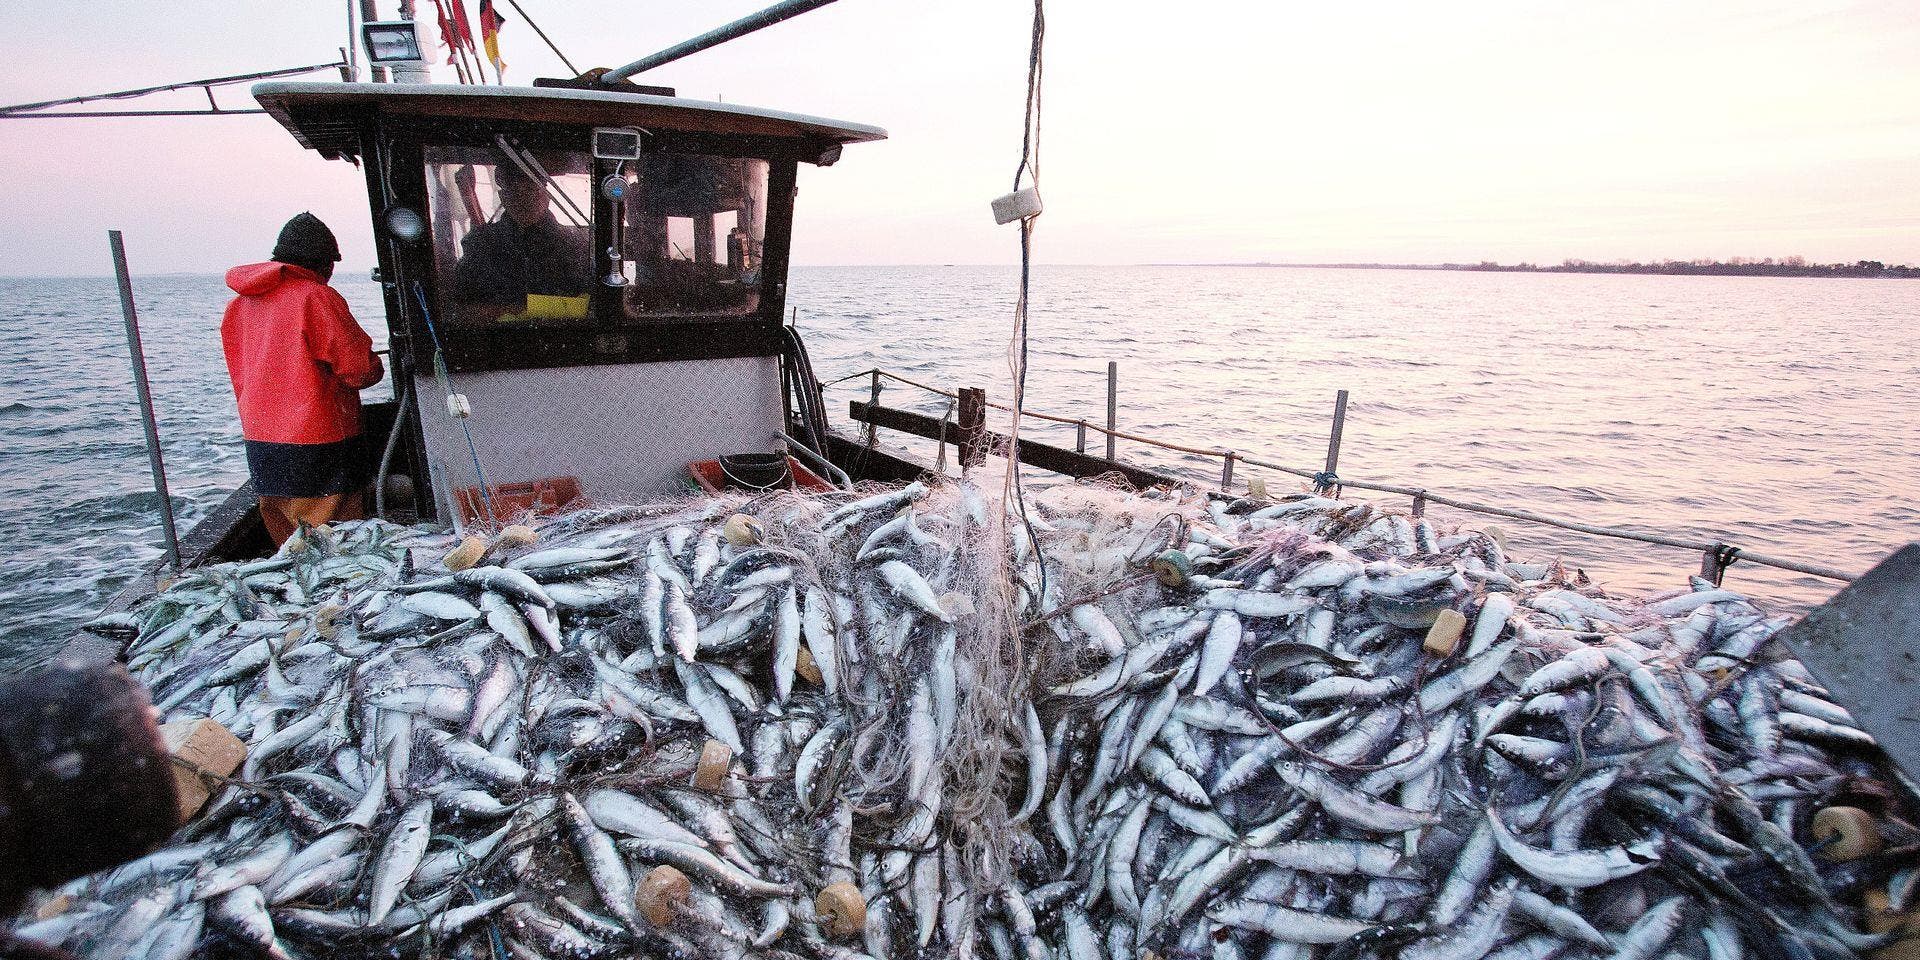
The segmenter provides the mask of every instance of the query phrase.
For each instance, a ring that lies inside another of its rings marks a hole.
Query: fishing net
[[[1767,644],[1780,621],[1709,583],[1664,598],[1612,599],[1557,563],[1515,559],[1497,537],[1363,504],[1306,496],[1264,502],[1088,481],[1028,492],[1023,515],[968,483],[933,482],[846,492],[733,495],[645,505],[591,504],[474,547],[454,572],[452,534],[367,521],[301,533],[275,558],[194,570],[128,615],[94,625],[129,640],[125,659],[168,719],[211,717],[249,744],[248,761],[164,850],[57,891],[18,930],[93,957],[243,955],[824,957],[1264,956],[1540,957],[1568,950],[1725,957],[1787,943],[1786,955],[1853,954],[1891,939],[1864,929],[1862,890],[1903,908],[1911,891],[1891,850],[1917,838],[1877,747],[1798,665]]]

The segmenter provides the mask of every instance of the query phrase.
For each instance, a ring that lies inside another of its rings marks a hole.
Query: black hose
[[[808,351],[796,328],[783,325],[784,340],[783,351],[788,360],[787,369],[792,392],[798,405],[804,433],[811,448],[825,456],[828,431],[824,410],[824,397],[820,383],[814,372]]]
[[[789,359],[788,371],[791,385],[802,423],[802,430],[810,447],[818,449],[821,439],[817,434],[816,427],[818,412],[810,382],[810,373],[806,368],[806,356],[796,330],[792,327],[784,327],[785,342]]]

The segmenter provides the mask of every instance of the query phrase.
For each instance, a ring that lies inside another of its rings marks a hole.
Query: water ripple
[[[1052,413],[1104,421],[1106,361],[1119,360],[1120,424],[1202,446],[1222,446],[1313,469],[1323,461],[1334,391],[1352,391],[1340,473],[1611,524],[1723,539],[1755,549],[1860,569],[1920,534],[1920,418],[1912,417],[1911,384],[1920,374],[1920,288],[1910,282],[1504,274],[1177,267],[1041,267],[1034,272],[1029,406]],[[111,279],[0,279],[0,558],[0,651],[62,638],[158,550],[158,523]],[[823,380],[881,365],[938,386],[984,385],[996,401],[1011,395],[1005,360],[1016,276],[1012,268],[794,268],[790,296]],[[218,277],[167,276],[136,281],[165,452],[183,528],[215,505],[245,473],[216,327],[228,294]],[[1494,519],[1522,555],[1562,555],[1602,583],[1623,590],[1671,589],[1698,561],[1686,552]],[[1736,564],[1729,582],[1789,608],[1831,594],[1829,582]],[[1216,463],[1120,441],[1121,456],[1217,481]],[[336,284],[370,328],[380,328],[380,291],[366,279],[341,277]],[[883,402],[940,413],[914,389],[888,383]],[[830,389],[833,408],[869,389],[858,379]],[[1072,427],[1046,427],[1033,434],[1071,446]],[[1488,522],[1436,507],[1438,522]],[[1295,478],[1267,476],[1271,489],[1295,489]],[[931,444],[904,443],[931,458]]]

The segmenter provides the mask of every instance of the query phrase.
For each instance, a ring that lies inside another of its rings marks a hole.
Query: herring
[[[305,533],[306,547],[263,564],[197,570],[104,629],[126,635],[130,665],[170,716],[214,716],[250,744],[249,788],[227,791],[163,853],[65,890],[77,901],[62,922],[31,925],[67,945],[185,957],[213,930],[269,958],[319,954],[338,941],[390,956],[679,954],[781,960],[1134,956],[1294,957],[1335,937],[1428,959],[1707,948],[1715,958],[1785,931],[1830,953],[1878,946],[1831,903],[1806,832],[1807,784],[1877,776],[1875,747],[1794,661],[1749,662],[1779,622],[1710,589],[1641,604],[1569,582],[1558,564],[1515,562],[1490,538],[1358,504],[1307,498],[1276,507],[1163,490],[1128,500],[1098,488],[1036,493],[1010,524],[981,490],[935,482],[852,501],[842,493],[590,508],[539,520],[541,548],[456,574],[402,561],[445,554],[448,534],[363,520]],[[633,908],[645,871],[665,862],[687,877],[687,904],[657,928]],[[852,884],[868,909],[864,932],[832,939],[813,905],[826,882]],[[1161,543],[1201,564],[1186,587],[1128,581]],[[1445,655],[1422,648],[1420,626],[1449,607],[1470,617],[1471,633]],[[1662,936],[1681,907],[1713,918],[1689,948]],[[731,512],[751,512],[766,533],[755,544],[726,543],[719,530]],[[1642,923],[1603,908],[1647,894],[1656,905]],[[1701,672],[1738,667],[1728,684]]]

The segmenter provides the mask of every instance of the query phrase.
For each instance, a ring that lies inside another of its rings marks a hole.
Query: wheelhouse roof
[[[302,145],[332,159],[358,154],[361,125],[370,115],[491,120],[512,120],[600,126],[634,126],[712,134],[788,138],[827,146],[884,139],[887,132],[877,127],[754,107],[614,90],[466,85],[314,82],[268,82],[255,85],[251,91],[263,108],[289,130]]]

